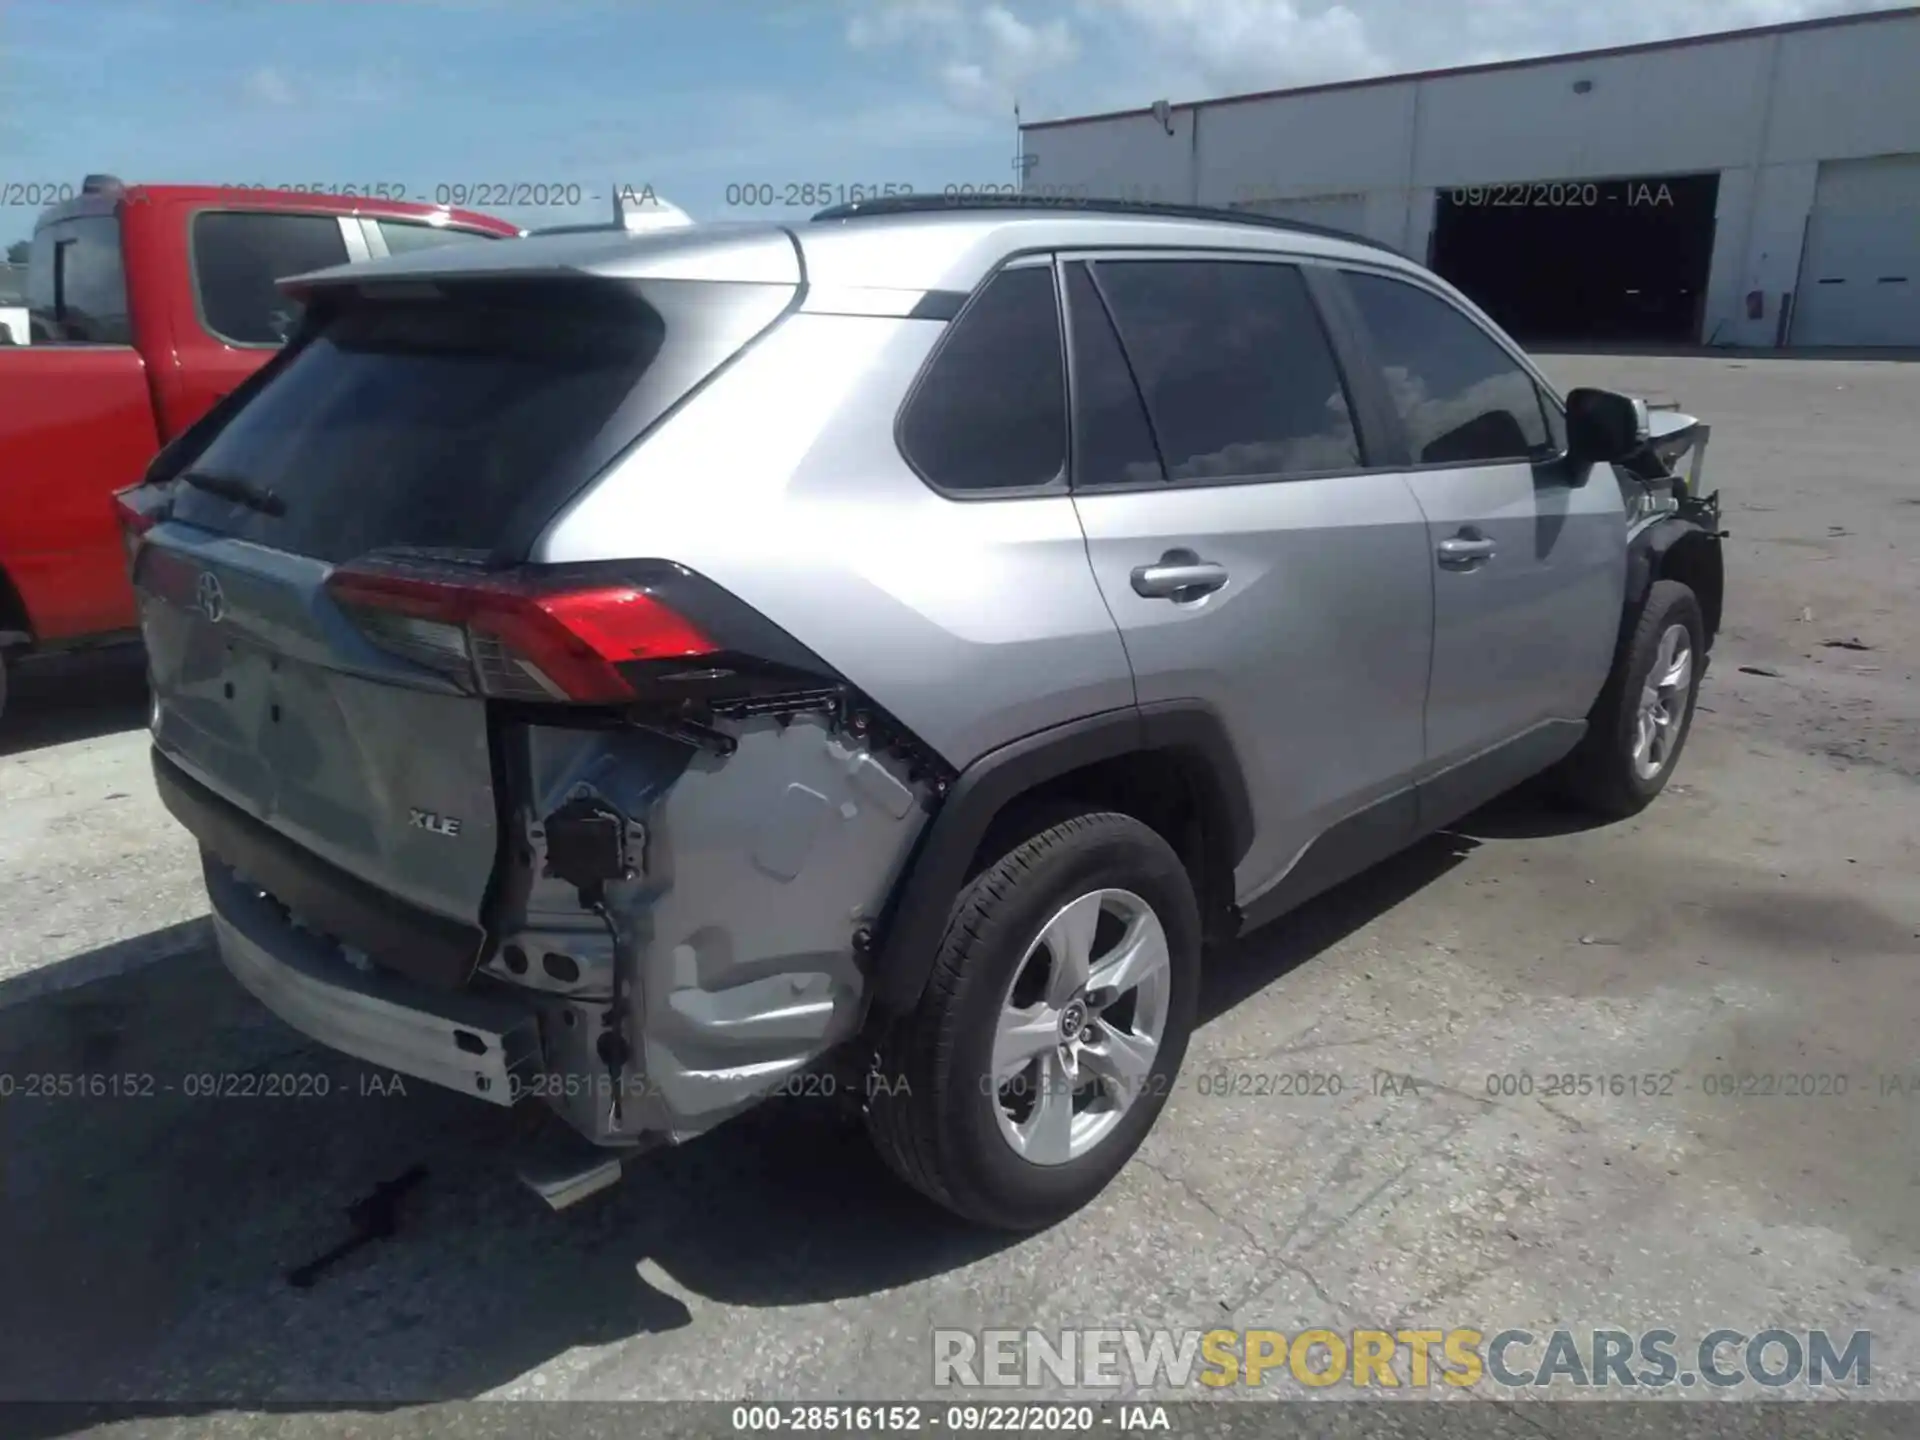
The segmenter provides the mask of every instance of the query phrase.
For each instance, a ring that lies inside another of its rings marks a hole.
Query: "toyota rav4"
[[[220,953],[238,980],[289,1023],[341,1052],[499,1104],[551,1105],[593,1158],[529,1174],[556,1206],[598,1187],[648,1144],[691,1138],[800,1078],[851,1068],[876,1145],[905,1181],[975,1222],[1030,1229],[1082,1206],[1123,1167],[1165,1105],[1189,1042],[1203,949],[1271,919],[1539,772],[1607,817],[1637,812],[1663,788],[1683,747],[1723,599],[1717,499],[1699,487],[1706,426],[1609,391],[1558,391],[1463,295],[1387,247],[1310,226],[1186,208],[892,200],[825,211],[805,223],[532,237],[346,265],[286,281],[305,318],[289,346],[163,455],[120,503],[152,671],[154,767],[164,803],[200,841]]]

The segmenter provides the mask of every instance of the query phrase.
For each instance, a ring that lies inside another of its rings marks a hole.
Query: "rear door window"
[[[348,262],[347,248],[337,216],[278,212],[215,211],[198,214],[192,224],[193,271],[203,325],[217,338],[236,345],[267,346],[283,344],[299,321],[301,306],[278,290],[279,279]]]
[[[1067,400],[1060,322],[1051,267],[1027,266],[1000,272],[952,323],[916,386],[901,420],[900,442],[906,456],[923,478],[940,490],[981,494],[1046,486],[1061,479],[1067,452]]]
[[[117,217],[102,215],[61,221],[37,231],[29,253],[28,282],[29,321],[33,340],[41,342],[129,344],[133,341]]]
[[[1073,399],[1074,417],[1073,482],[1076,489],[1163,483],[1167,479],[1143,403],[1108,313],[1084,261],[1068,264],[1066,289],[1074,371]]]
[[[1321,319],[1297,266],[1282,263],[1220,260],[1099,261],[1093,268],[1148,408],[1170,480],[1197,483],[1246,479],[1279,479],[1352,469],[1361,464],[1360,446],[1344,384]]]
[[[182,484],[172,513],[187,523],[335,563],[383,548],[412,547],[488,555],[547,518],[625,445],[781,314],[791,286],[648,280],[643,286],[552,281],[445,284],[435,298],[364,300],[331,316],[200,452],[190,469],[273,493],[279,515]]]

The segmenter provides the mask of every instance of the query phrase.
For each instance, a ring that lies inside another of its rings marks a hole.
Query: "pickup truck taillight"
[[[325,585],[335,601],[370,641],[387,651],[439,671],[491,698],[602,705],[632,702],[637,692],[621,667],[642,662],[683,659],[716,653],[718,647],[698,628],[641,585],[605,583],[558,587],[514,577],[441,578],[410,574],[391,567],[350,565],[333,571]]]
[[[153,486],[137,485],[113,494],[113,504],[129,567],[133,564],[145,535],[165,516],[166,500]]]

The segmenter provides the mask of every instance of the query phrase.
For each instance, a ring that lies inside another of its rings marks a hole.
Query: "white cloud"
[[[242,91],[246,98],[258,104],[274,106],[288,106],[296,103],[297,97],[293,84],[278,68],[269,65],[257,67],[246,75],[242,83]]]
[[[625,113],[570,125],[567,142],[549,154],[561,177],[654,184],[674,200],[688,183],[764,181],[818,182],[823,185],[925,181],[924,163],[928,154],[966,153],[999,139],[1010,151],[1014,140],[1006,118],[992,119],[949,105],[936,95],[886,100],[840,108],[823,107],[808,97],[788,97],[766,91],[706,91],[686,128],[687,141],[636,150],[630,120]]]
[[[966,29],[967,9],[959,0],[881,0],[856,11],[848,22],[847,39],[857,49],[878,49],[910,42],[922,42],[936,38],[944,42],[958,41]]]
[[[987,6],[979,19],[996,69],[1002,73],[1018,76],[1021,72],[1047,68],[1071,62],[1077,56],[1077,44],[1067,21],[1062,17],[1037,26],[1027,24],[1001,4]]]
[[[880,56],[895,50],[912,54],[949,104],[975,113],[1002,112],[1017,94],[1030,118],[1139,105],[1156,96],[1185,99],[1627,44],[1890,6],[1883,0],[1615,0],[1598,6],[1589,0],[990,0],[851,0],[846,39],[857,50]]]
[[[955,0],[885,0],[856,10],[848,22],[847,39],[855,49],[872,52],[906,47],[919,53],[950,104],[973,113],[1004,115],[1034,77],[1070,66],[1079,56],[1079,43],[1069,18],[1064,13],[1034,24],[1003,3],[974,5]]]
[[[1186,70],[1195,71],[1214,93],[1364,76],[1394,68],[1387,55],[1371,40],[1365,20],[1351,5],[1339,4],[1312,12],[1296,0],[1109,0],[1105,5],[1090,3],[1082,8],[1135,29],[1142,41]]]

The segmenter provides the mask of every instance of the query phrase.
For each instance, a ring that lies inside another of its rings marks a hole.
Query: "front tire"
[[[1706,658],[1704,619],[1693,590],[1675,580],[1655,581],[1633,630],[1590,714],[1587,734],[1560,767],[1561,788],[1575,802],[1609,819],[1627,818],[1642,811],[1669,782],[1689,733]]]
[[[1171,1091],[1191,1033],[1198,988],[1200,929],[1194,890],[1179,857],[1161,836],[1131,816],[1091,811],[1054,824],[1015,846],[978,874],[955,899],[932,975],[918,1005],[881,1035],[867,1112],[868,1131],[888,1165],[909,1184],[948,1209],[977,1223],[1018,1232],[1044,1227],[1084,1206],[1112,1180],[1145,1138]]]

